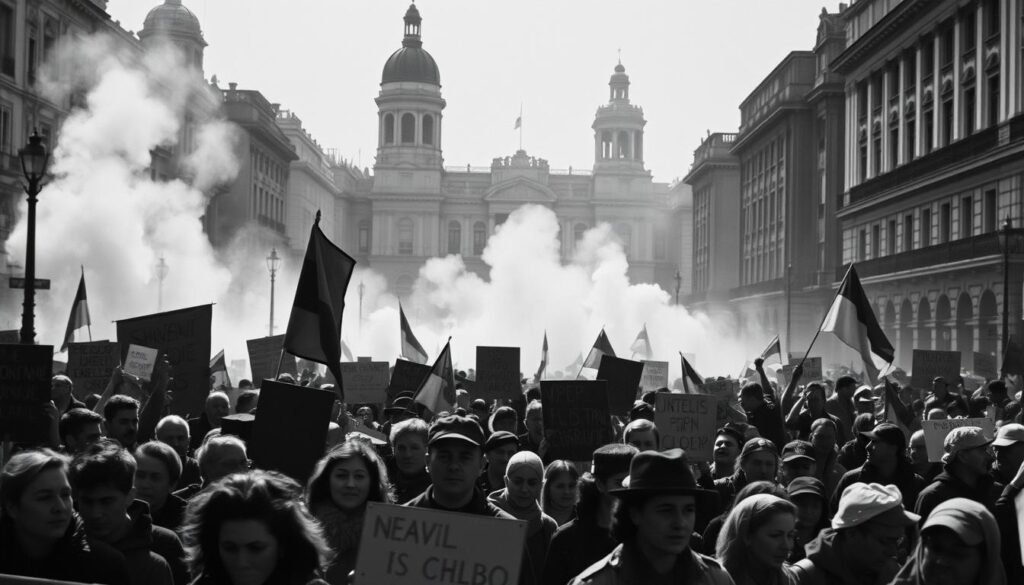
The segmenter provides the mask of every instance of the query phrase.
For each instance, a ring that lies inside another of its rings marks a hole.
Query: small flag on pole
[[[520,114],[520,116],[516,118],[514,125],[514,129],[518,129],[521,128],[522,121],[522,117]]]
[[[211,387],[216,390],[222,390],[232,388],[228,371],[226,365],[224,350],[222,349],[212,358],[209,365],[211,381]]]
[[[692,384],[696,387],[700,387],[704,385],[704,380],[694,369],[685,357],[682,352],[679,352],[681,362],[682,374],[682,380],[685,393],[689,394],[691,393],[690,384]]]
[[[413,333],[404,312],[401,304],[399,302],[400,318],[401,354],[405,359],[421,364],[426,364],[428,357],[426,352]]]
[[[549,351],[547,335],[545,330],[543,341],[541,358],[539,367],[535,376],[537,381],[541,380],[546,370],[549,359],[548,351]]]
[[[616,355],[603,328],[602,328],[582,367],[584,368],[599,369],[602,357],[606,354],[616,358]]]
[[[61,352],[65,351],[69,343],[74,342],[74,333],[78,328],[91,326],[91,320],[88,307],[85,281],[84,280],[84,266],[69,318],[63,343],[60,349]]]
[[[632,359],[636,360],[638,356],[641,360],[650,360],[653,353],[645,323],[630,348],[632,355]]]
[[[832,332],[845,344],[859,352],[872,380],[877,379],[878,371],[873,362],[872,353],[891,365],[894,359],[894,349],[879,325],[870,303],[862,287],[853,264],[851,264],[842,282],[834,301],[821,326],[821,332]]]
[[[431,371],[421,383],[414,397],[414,401],[423,405],[434,414],[450,411],[456,402],[456,393],[453,369],[450,352],[450,337],[444,348],[432,367]]]
[[[763,360],[766,360],[773,355],[779,355],[781,361],[781,348],[780,339],[778,335],[776,335],[759,357]]]

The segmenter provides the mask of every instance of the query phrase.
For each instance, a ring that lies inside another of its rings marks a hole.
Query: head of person
[[[483,446],[485,456],[489,469],[495,478],[502,476],[511,458],[519,451],[520,445],[519,438],[513,433],[506,431],[498,431],[489,436]]]
[[[538,506],[543,485],[544,469],[543,464],[539,456],[529,451],[520,451],[513,455],[509,461],[504,476],[504,482],[508,499],[515,509],[522,510],[532,509]]]
[[[946,415],[949,419],[962,418],[969,416],[969,408],[963,400],[955,399],[948,403],[945,408]]]
[[[471,498],[483,465],[483,432],[479,425],[471,419],[454,415],[438,418],[430,427],[428,435],[428,468],[431,478],[435,498],[453,508],[466,504]]]
[[[220,426],[222,417],[230,415],[230,401],[228,397],[224,392],[218,391],[213,391],[208,394],[205,401],[204,411],[210,425],[215,428]]]
[[[258,408],[259,391],[253,390],[244,390],[238,396],[236,403],[235,410],[237,414],[244,414],[251,413]]]
[[[158,423],[155,430],[156,439],[171,446],[184,461],[187,456],[190,444],[190,430],[186,420],[177,415],[169,415],[162,418]]]
[[[932,381],[932,391],[935,396],[939,398],[945,398],[948,392],[949,385],[945,379],[940,376],[936,376]]]
[[[870,431],[862,433],[868,440],[866,448],[867,456],[867,462],[877,466],[885,466],[896,465],[903,459],[906,448],[906,439],[902,430],[893,423],[884,422],[878,424]]]
[[[917,466],[925,466],[930,464],[927,451],[924,431],[920,429],[912,433],[908,447],[908,456],[912,463]]]
[[[797,526],[813,529],[815,533],[829,524],[829,505],[825,487],[822,481],[814,477],[800,477],[789,483],[787,489],[788,498],[797,507]]]
[[[797,515],[797,509],[790,501],[773,495],[759,494],[747,498],[735,505],[724,521],[716,546],[717,557],[735,581],[748,582],[747,575],[760,575],[778,572],[793,550]]]
[[[836,394],[840,397],[846,400],[852,400],[854,392],[855,392],[858,386],[856,379],[850,376],[841,376],[836,380],[835,387]]]
[[[940,408],[936,407],[928,410],[925,416],[925,420],[947,420],[949,416],[945,408]]]
[[[993,473],[998,481],[1008,484],[1017,472],[1024,464],[1024,425],[1017,423],[1007,423],[1000,427],[992,444],[994,460],[992,467]]]
[[[713,448],[713,459],[716,464],[730,467],[734,465],[739,455],[741,448],[746,442],[745,432],[732,423],[728,423],[717,431],[715,441]]]
[[[860,386],[855,392],[853,397],[855,409],[858,414],[867,414],[874,415],[875,407],[874,396],[870,387],[866,386]]]
[[[543,417],[542,404],[540,400],[531,400],[526,407],[524,420],[524,424],[529,434],[534,437],[543,437],[544,433]]]
[[[80,408],[74,408],[63,414],[59,423],[59,433],[61,442],[70,454],[76,454],[103,437],[103,417],[93,411]]]
[[[992,458],[989,452],[989,446],[993,443],[993,439],[985,435],[984,431],[979,427],[966,426],[955,428],[944,438],[943,447],[944,453],[942,457],[943,464],[946,469],[954,473],[962,473],[980,476],[989,474]]]
[[[318,576],[330,562],[332,554],[324,538],[320,524],[311,516],[302,500],[302,489],[294,480],[276,472],[258,470],[229,476],[205,489],[190,501],[181,531],[191,574],[195,576],[208,576],[210,582],[234,585],[262,585],[271,583],[303,584]]]
[[[39,449],[20,452],[12,456],[0,473],[0,525],[9,525],[20,539],[43,543],[52,547],[65,535],[72,521],[73,514],[72,491],[67,477],[68,457],[48,449]]]
[[[118,394],[111,397],[104,407],[104,415],[107,436],[117,441],[125,448],[133,448],[137,440],[140,404],[137,400],[128,396]]]
[[[758,437],[747,441],[742,448],[739,458],[739,467],[748,481],[775,481],[778,470],[778,450],[774,443],[768,439]]]
[[[834,421],[829,418],[818,418],[813,421],[810,428],[810,434],[808,439],[816,453],[830,453],[834,451],[837,443],[838,430]]]
[[[837,532],[837,538],[842,541],[842,551],[849,557],[845,560],[849,566],[862,566],[870,572],[871,568],[878,568],[891,564],[897,560],[908,528],[916,525],[920,519],[918,515],[905,511],[901,492],[895,485],[868,484],[860,482],[847,486],[840,497],[837,510],[831,522],[831,529]]]
[[[516,434],[518,431],[518,415],[513,407],[505,406],[501,406],[490,416],[489,427],[491,433],[501,430]]]
[[[740,404],[743,409],[748,412],[755,410],[765,403],[764,393],[760,384],[752,382],[743,386],[740,391]]]
[[[852,425],[851,426],[853,436],[858,440],[866,444],[868,439],[863,433],[870,431],[874,428],[875,424],[873,411],[870,413],[861,413],[856,416]]]
[[[487,402],[482,399],[474,399],[470,404],[470,411],[477,416],[479,420],[484,421],[488,419],[489,408]]]
[[[418,418],[408,419],[392,426],[389,437],[394,451],[396,467],[401,474],[408,476],[424,473],[426,469],[427,455],[428,426],[426,422]]]
[[[781,459],[780,480],[783,485],[787,485],[796,478],[805,477],[814,477],[817,472],[817,463],[814,457],[814,449],[811,443],[807,441],[796,440],[787,443],[783,449]]]
[[[924,420],[925,416],[924,408],[925,404],[924,400],[920,399],[914,399],[910,404],[911,409],[913,413],[915,419]]]
[[[545,469],[541,500],[542,509],[546,511],[553,510],[563,510],[570,509],[577,504],[578,496],[579,473],[574,464],[566,460],[557,460],[550,463]]]
[[[819,382],[812,382],[805,388],[806,402],[806,407],[813,417],[818,418],[826,416],[825,404],[826,406],[826,398],[825,387]]]
[[[356,412],[356,418],[360,419],[364,425],[369,426],[374,422],[374,416],[373,409],[368,406],[363,406],[358,408]]]
[[[635,446],[639,451],[658,450],[660,442],[658,430],[654,423],[645,419],[638,419],[629,423],[625,428],[623,432],[623,442]]]
[[[610,499],[613,491],[622,487],[622,483],[629,473],[631,462],[635,455],[640,452],[633,446],[626,444],[609,444],[600,447],[593,452],[591,473],[594,478],[599,494]],[[614,501],[609,499],[608,502]]]
[[[244,378],[239,380],[238,385],[239,390],[251,390],[255,388],[252,381]]]
[[[416,410],[412,396],[400,395],[393,400],[392,405],[384,409],[385,416],[387,416],[389,422],[393,424],[409,419],[416,418]],[[343,412],[343,406],[341,404],[339,412]],[[334,416],[331,420],[336,420],[338,416]]]
[[[234,435],[224,435],[210,438],[197,450],[196,456],[204,484],[209,484],[229,475],[244,472],[249,469],[249,462],[244,441]]]
[[[136,464],[135,485],[137,497],[150,505],[151,510],[158,510],[163,507],[171,493],[176,487],[182,472],[182,463],[175,450],[168,445],[158,441],[150,441],[138,446],[133,454]]]
[[[918,576],[919,582],[931,585],[986,585],[1006,582],[1001,555],[1001,542],[997,523],[993,515],[980,503],[964,498],[952,498],[937,505],[925,521],[921,530],[921,537],[913,558],[900,572]]]
[[[344,512],[353,513],[362,511],[367,502],[394,503],[394,498],[384,462],[374,449],[366,441],[350,439],[334,448],[318,461],[307,484],[306,495],[307,505],[315,512],[317,508],[325,504],[332,504]]]
[[[51,379],[51,386],[50,399],[57,405],[65,404],[71,401],[73,391],[73,382],[68,376],[61,374],[56,374]]]
[[[74,457],[70,465],[69,478],[73,491],[76,505],[89,535],[100,540],[110,542],[121,536],[128,522],[127,511],[136,494],[134,484],[137,467],[136,462],[129,451],[113,440],[105,439],[92,445]]]
[[[629,473],[622,486],[611,493],[618,498],[612,522],[612,533],[618,542],[632,544],[648,557],[664,557],[680,555],[689,548],[697,508],[709,501],[709,492],[698,488],[683,449],[672,449],[664,452],[646,451],[636,454],[630,464]]]

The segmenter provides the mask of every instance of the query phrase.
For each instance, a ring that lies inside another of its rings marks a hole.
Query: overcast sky
[[[621,58],[631,81],[631,102],[643,107],[646,119],[645,162],[657,181],[669,182],[686,174],[694,151],[707,131],[737,131],[740,103],[789,51],[813,49],[821,9],[838,10],[835,0],[647,0],[631,2],[604,0],[419,0],[424,46],[439,64],[444,99],[443,146],[446,165],[488,166],[492,158],[512,154],[518,147],[519,133],[512,128],[522,104],[524,123],[523,145],[529,154],[547,159],[553,169],[592,168],[594,150],[592,125],[596,108],[609,100],[608,81],[621,49]],[[255,89],[297,115],[319,143],[364,166],[372,167],[377,141],[376,103],[383,63],[401,44],[407,0],[185,0],[184,4],[199,16],[207,43],[205,76],[216,75],[222,87],[233,81],[243,89]],[[147,12],[161,0],[109,0],[108,12],[128,30],[140,30]]]

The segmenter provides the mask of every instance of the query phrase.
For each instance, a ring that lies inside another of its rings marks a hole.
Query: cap
[[[953,459],[959,452],[985,446],[993,442],[990,438],[986,437],[982,428],[974,426],[966,426],[955,428],[947,434],[943,442],[943,448],[945,452],[941,459],[945,463]]]
[[[1004,447],[1012,445],[1019,442],[1024,442],[1024,425],[1016,423],[1011,423],[1001,426],[997,433],[993,445],[999,447]]]
[[[464,441],[476,446],[480,446],[484,444],[483,432],[479,424],[470,418],[456,415],[449,415],[439,419],[431,425],[428,434],[428,446],[442,440],[451,439]]]
[[[846,487],[838,504],[838,509],[832,520],[832,528],[837,530],[854,527],[872,521],[888,525],[909,526],[914,525],[920,520],[919,516],[903,509],[901,491],[894,485],[869,484],[858,482]]]
[[[520,444],[518,437],[512,433],[507,431],[497,431],[489,436],[484,444],[484,452],[488,452],[500,446],[507,444],[514,444],[518,448]]]
[[[413,397],[399,394],[393,401],[392,405],[384,409],[384,413],[399,412],[409,410],[413,403]]]
[[[901,450],[906,447],[906,438],[902,430],[897,425],[887,422],[878,423],[871,431],[867,431],[860,433],[864,436],[874,441],[879,441],[899,447]]]
[[[606,479],[621,473],[627,473],[630,467],[630,463],[635,454],[639,452],[637,448],[631,445],[623,444],[609,444],[598,448],[594,451],[591,472],[595,476],[602,479]]]
[[[786,444],[782,452],[782,462],[788,462],[800,459],[807,459],[813,462],[817,460],[813,457],[813,448],[812,444],[806,441],[799,440],[795,440]]]
[[[771,440],[759,437],[756,437],[749,440],[744,444],[740,455],[740,460],[744,459],[748,456],[761,451],[766,451],[778,458],[778,451],[776,446]]]
[[[984,542],[984,535],[980,529],[980,519],[974,517],[978,503],[964,498],[953,498],[943,502],[934,508],[923,525],[921,531],[922,535],[932,527],[944,527],[952,531],[968,546],[976,546]]]
[[[823,500],[828,500],[825,496],[825,487],[822,481],[815,477],[797,477],[791,481],[787,487],[787,492],[790,498],[794,497],[798,495],[809,494],[818,496]]]

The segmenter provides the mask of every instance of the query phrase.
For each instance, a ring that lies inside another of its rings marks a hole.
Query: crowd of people
[[[716,431],[712,461],[694,461],[681,449],[660,450],[655,407],[657,392],[641,392],[629,415],[607,421],[617,440],[595,449],[587,462],[551,459],[538,387],[525,383],[521,399],[487,402],[460,388],[449,412],[428,413],[409,393],[399,394],[378,413],[377,406],[336,403],[323,454],[305,481],[252,466],[245,440],[224,430],[222,420],[234,412],[259,415],[259,390],[246,387],[233,403],[224,392],[210,391],[204,412],[191,419],[167,414],[169,365],[162,360],[147,384],[115,371],[105,392],[82,403],[74,395],[74,381],[61,374],[52,378],[49,443],[5,450],[0,483],[0,574],[114,585],[336,585],[354,582],[369,502],[522,521],[526,532],[519,569],[521,585],[690,584],[713,585],[997,585],[1024,583],[1016,498],[1024,487],[1024,437],[1019,396],[999,379],[968,393],[960,380],[935,379],[927,390],[885,380],[871,388],[848,376],[802,384],[799,366],[783,389],[770,379],[760,358],[736,397],[740,411]],[[970,416],[991,418],[991,427],[956,425],[943,439],[941,461],[930,461],[922,421]]]

